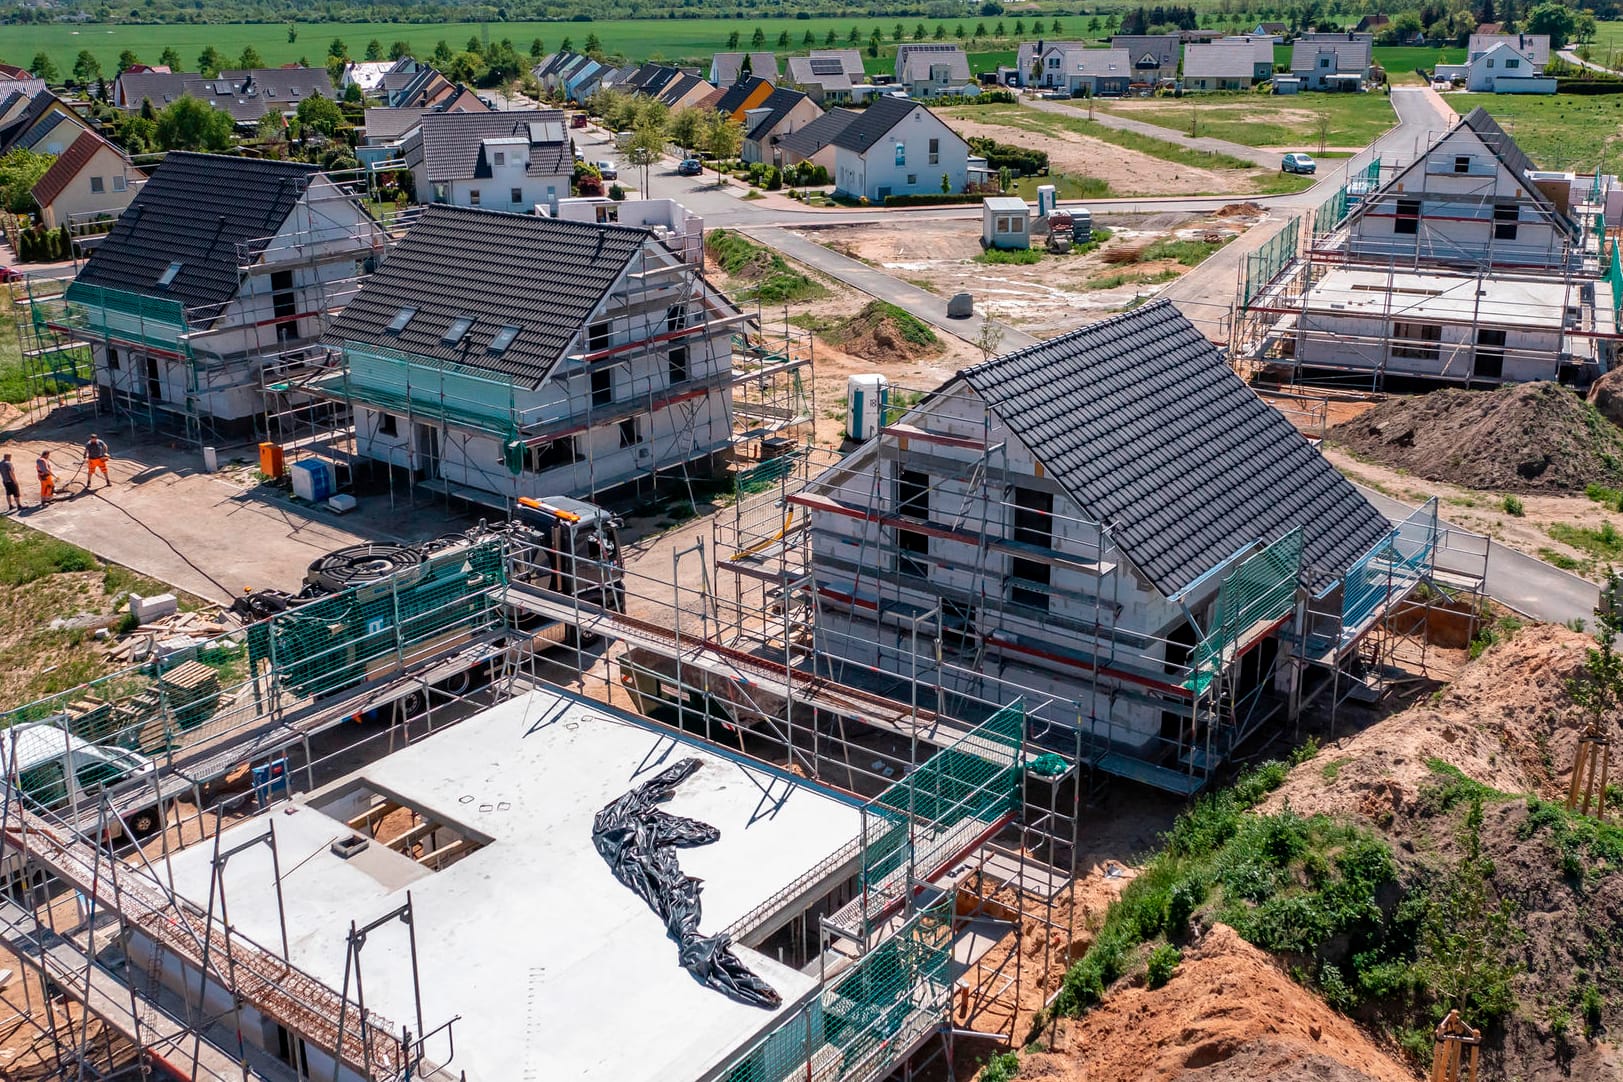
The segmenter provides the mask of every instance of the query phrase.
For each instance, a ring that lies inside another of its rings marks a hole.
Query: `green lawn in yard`
[[[1599,22],[1595,40],[1588,44],[1591,54],[1590,58],[1593,63],[1616,69],[1623,66],[1623,21]]]
[[[1077,176],[1061,173],[1055,173],[1049,175],[1024,177],[1016,179],[1012,193],[1032,202],[1036,201],[1038,187],[1044,184],[1053,184],[1056,189],[1056,198],[1070,201],[1089,199],[1108,198],[1121,194],[1112,191],[1108,183],[1098,178]]]
[[[1194,123],[1198,135],[1258,147],[1279,147],[1315,151],[1321,144],[1321,118],[1328,125],[1323,131],[1322,145],[1330,147],[1364,147],[1397,122],[1387,95],[1318,93],[1281,96],[1238,94],[1192,94],[1180,100],[1154,99],[1144,102],[1125,102],[1103,107],[1118,115],[1151,123],[1188,135]]]
[[[16,328],[16,317],[8,287],[0,286],[0,402],[18,404],[28,400],[27,386],[22,365],[21,349]]]
[[[1385,71],[1392,82],[1404,82],[1418,68],[1432,69],[1437,63],[1458,63],[1467,60],[1467,48],[1453,46],[1443,47],[1425,46],[1419,47],[1377,46],[1372,49],[1373,61]],[[1277,45],[1275,49],[1275,69],[1288,70],[1291,58],[1292,45]]]
[[[1481,105],[1509,132],[1519,145],[1541,168],[1584,171],[1591,171],[1599,164],[1615,172],[1619,145],[1623,140],[1623,95],[1548,95],[1446,94],[1443,99],[1461,116]]]

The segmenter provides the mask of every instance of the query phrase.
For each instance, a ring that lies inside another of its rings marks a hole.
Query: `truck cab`
[[[617,533],[622,521],[596,504],[565,497],[532,498],[524,497],[517,500],[512,520],[523,529],[515,539],[521,542],[521,551],[509,554],[515,577],[558,593],[618,611],[624,611],[624,564]]]

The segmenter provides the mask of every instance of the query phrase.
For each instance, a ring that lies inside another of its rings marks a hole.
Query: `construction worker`
[[[5,453],[0,460],[0,484],[3,484],[7,504],[6,511],[21,510],[20,489],[15,474],[15,469],[10,453]]]
[[[89,490],[95,472],[100,471],[107,486],[111,485],[108,469],[109,450],[105,442],[101,440],[97,434],[92,433],[86,443],[84,452],[87,470],[85,485],[85,490]]]
[[[40,488],[40,506],[44,507],[51,501],[54,496],[55,481],[51,466],[49,449],[41,452],[36,464]]]

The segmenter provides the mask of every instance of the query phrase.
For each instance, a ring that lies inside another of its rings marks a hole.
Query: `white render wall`
[[[1524,184],[1493,156],[1471,130],[1457,127],[1379,192],[1355,218],[1349,230],[1348,252],[1356,257],[1413,263],[1433,261],[1561,268],[1569,257],[1562,238],[1545,213],[1528,204]],[[1495,238],[1494,200],[1521,201],[1515,239]],[[1421,215],[1416,234],[1398,233],[1396,213],[1398,200],[1420,199]],[[1456,158],[1469,157],[1468,173],[1456,173]]]
[[[1406,317],[1402,322],[1442,325],[1437,357],[1406,357],[1394,353],[1392,321],[1380,315],[1362,315],[1314,309],[1299,315],[1296,354],[1303,366],[1375,371],[1461,381],[1483,378],[1475,374],[1475,329],[1470,324],[1448,323],[1426,317],[1423,311]],[[1519,328],[1484,323],[1483,329],[1505,331],[1506,344],[1492,349],[1503,354],[1501,382],[1519,382],[1557,379],[1563,342],[1561,331],[1547,328]]]
[[[875,202],[880,202],[885,194],[941,193],[941,176],[946,173],[951,193],[963,192],[967,182],[968,145],[941,120],[924,108],[914,110],[863,154],[837,147],[835,153],[835,179],[837,191],[854,196],[864,196]],[[939,139],[939,160],[933,165],[929,159],[929,140],[933,138]],[[895,148],[898,143],[905,145],[905,165],[896,165]]]
[[[1000,631],[1051,651],[1103,656],[1113,653],[1127,666],[1171,684],[1182,678],[1165,673],[1166,634],[1187,623],[1182,611],[1139,577],[1110,542],[1099,553],[1099,530],[1040,468],[1031,453],[995,419],[989,432],[983,426],[984,409],[971,390],[956,382],[949,397],[943,394],[927,404],[929,423],[907,422],[931,430],[1006,447],[986,460],[988,503],[974,478],[979,452],[914,438],[898,451],[899,437],[886,437],[881,444],[887,454],[878,491],[881,514],[895,514],[895,478],[903,468],[930,474],[929,522],[973,535],[1010,536],[1013,531],[1013,488],[1000,498],[1004,483],[1053,493],[1053,548],[1079,561],[1102,557],[1103,574],[1060,563],[1050,564],[1049,612],[998,604],[1015,557],[1006,551],[988,550],[979,566],[975,545],[934,536],[928,539],[928,579],[896,575],[895,529],[829,511],[812,511],[814,567],[820,586],[872,602],[880,592],[888,603],[897,597],[923,611],[959,594],[987,597],[975,616],[981,633]],[[870,607],[846,607],[824,595],[820,649],[908,677],[916,667],[922,679],[934,680],[933,634],[928,620],[922,624],[919,657],[912,657],[912,624],[892,614],[876,629]],[[1088,710],[1093,677],[1086,668],[989,644],[983,665],[988,674],[1062,700],[1051,709],[1053,720],[1075,725],[1078,700]],[[1101,694],[1091,707],[1119,743],[1145,747],[1161,733],[1161,707],[1141,695],[1133,682],[1101,674]],[[860,509],[872,505],[875,490],[871,447],[848,459],[854,470],[824,494]],[[987,680],[977,690],[955,683],[954,688],[989,699],[1011,699],[1015,693]],[[1198,616],[1210,602],[1219,575],[1193,606]],[[850,568],[861,566],[860,582]],[[1066,620],[1090,629],[1066,627]]]
[[[381,258],[385,250],[383,229],[325,177],[316,179],[267,245],[258,266],[249,274],[236,295],[214,314],[194,311],[191,344],[197,370],[195,410],[222,422],[242,422],[263,411],[259,375],[262,359],[316,341],[330,317],[356,288],[355,282],[370,259]],[[97,384],[144,398],[148,387],[145,349],[115,345],[119,352],[120,369],[110,371],[104,347],[94,346]],[[163,403],[181,407],[192,389],[189,363],[155,354]],[[298,335],[283,341],[278,339],[272,273],[276,270],[291,271]],[[184,353],[184,346],[177,342],[173,352]]]

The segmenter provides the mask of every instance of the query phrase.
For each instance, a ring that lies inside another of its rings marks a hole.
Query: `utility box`
[[[1093,231],[1091,211],[1079,208],[1071,211],[1071,229],[1073,242],[1077,244],[1086,244],[1091,242]]]
[[[336,494],[336,478],[332,465],[325,460],[312,458],[294,463],[289,471],[294,495],[313,504],[323,502]]]
[[[260,466],[260,472],[270,479],[280,479],[286,472],[283,449],[278,444],[268,442],[259,444]]]
[[[868,440],[876,436],[882,423],[884,399],[888,383],[887,377],[879,374],[853,375],[848,378],[846,435],[853,440]]]

